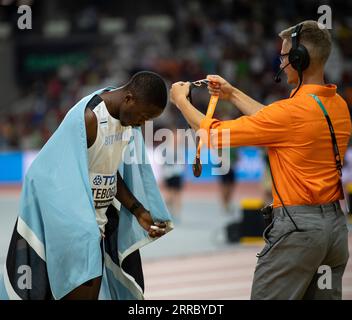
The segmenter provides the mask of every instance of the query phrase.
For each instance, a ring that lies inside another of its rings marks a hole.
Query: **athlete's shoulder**
[[[91,125],[97,122],[96,116],[94,112],[89,108],[86,108],[85,111],[84,115],[85,119],[85,123],[89,125]]]
[[[85,114],[84,114],[86,130],[87,138],[87,142],[88,148],[93,144],[96,138],[97,130],[97,119],[95,114],[90,108],[86,108],[85,110]]]

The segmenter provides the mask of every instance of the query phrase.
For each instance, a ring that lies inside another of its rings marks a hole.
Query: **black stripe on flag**
[[[139,250],[137,250],[132,253],[125,258],[122,263],[122,266],[120,266],[118,256],[118,231],[119,217],[117,209],[111,204],[107,209],[106,214],[108,221],[105,227],[105,237],[104,242],[105,250],[109,255],[114,263],[123,269],[127,273],[133,277],[138,285],[142,288],[144,293],[144,279],[140,254]]]
[[[17,219],[12,236],[6,261],[6,266],[9,279],[12,287],[19,297],[24,300],[49,300],[53,299],[50,287],[46,264],[28,243],[17,231],[17,225],[18,221]]]

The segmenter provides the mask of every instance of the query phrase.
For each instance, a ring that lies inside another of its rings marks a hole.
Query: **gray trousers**
[[[263,250],[259,253],[252,286],[251,299],[277,299],[281,300],[296,299],[342,299],[342,277],[349,257],[348,244],[348,232],[346,218],[338,203],[316,206],[286,206],[289,212],[300,231],[296,231],[295,226],[282,208],[274,209],[274,218],[272,224],[265,229],[263,236],[266,243]]]

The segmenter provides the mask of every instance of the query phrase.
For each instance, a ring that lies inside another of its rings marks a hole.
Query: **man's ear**
[[[127,92],[126,96],[125,94],[125,99],[124,99],[126,104],[130,104],[133,103],[134,99],[133,94],[131,92]]]

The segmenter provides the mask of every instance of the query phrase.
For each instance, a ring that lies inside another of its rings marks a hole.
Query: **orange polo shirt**
[[[342,160],[346,151],[351,132],[350,114],[346,102],[337,94],[335,85],[303,85],[293,98],[284,99],[270,104],[251,116],[243,116],[235,120],[225,121],[220,121],[216,119],[203,119],[199,127],[210,132],[210,142],[212,147],[219,148],[224,144],[222,140],[216,141],[216,135],[221,136],[222,129],[230,129],[230,145],[234,147],[243,146],[252,146],[267,147],[273,175],[277,188],[285,205],[301,205],[324,204],[344,198],[339,187],[339,178],[334,157],[331,137],[327,122],[322,111],[316,101],[309,94],[315,94],[320,98],[330,117],[334,128]],[[273,187],[274,207],[280,207],[281,203]]]

